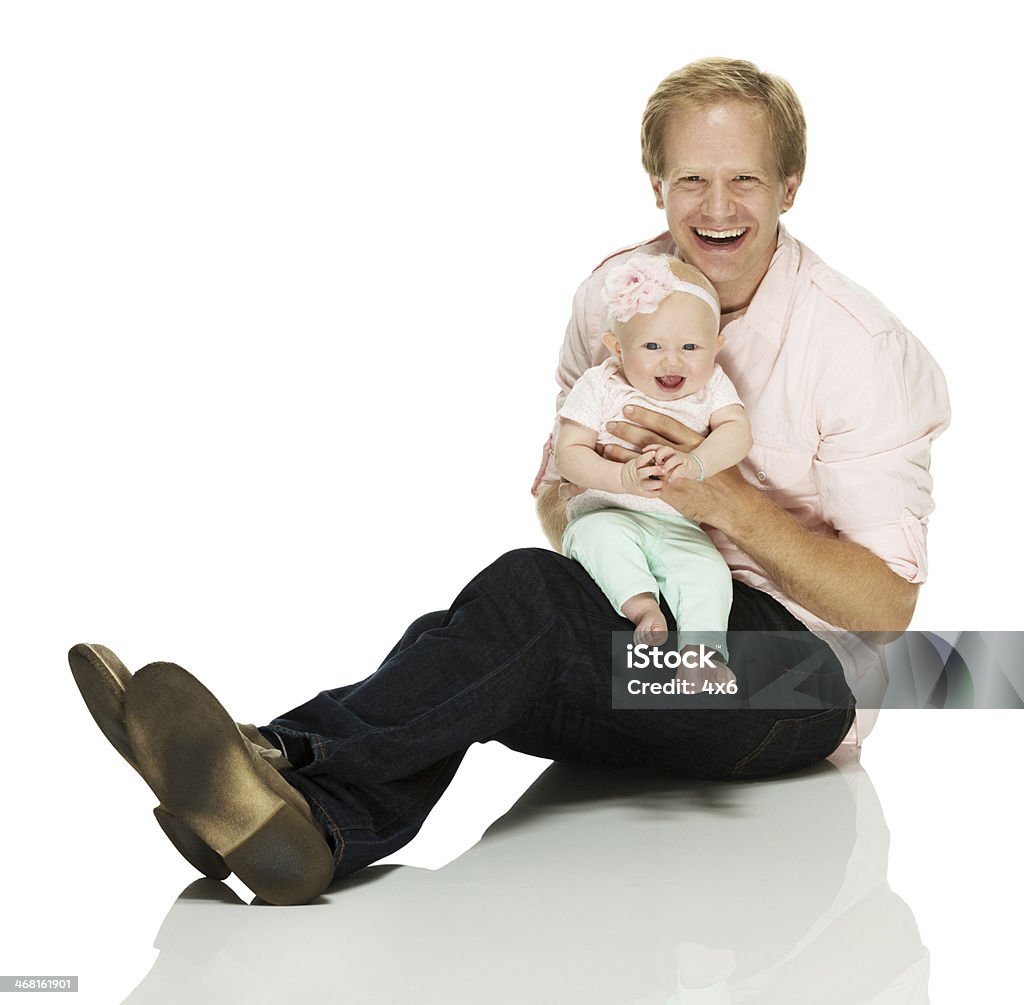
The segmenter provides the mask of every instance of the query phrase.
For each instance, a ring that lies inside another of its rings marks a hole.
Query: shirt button
[[[757,471],[757,477],[759,481],[765,481],[767,477],[766,473],[763,471]]]

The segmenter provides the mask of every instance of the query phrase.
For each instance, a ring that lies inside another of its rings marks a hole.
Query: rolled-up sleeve
[[[926,542],[927,517],[933,508],[930,457],[931,442],[949,423],[950,413],[946,385],[940,369],[921,344],[904,329],[875,334],[846,358],[836,360],[817,390],[817,415],[820,441],[813,465],[813,474],[819,490],[824,518],[841,538],[864,546],[884,560],[893,571],[912,583],[923,582],[927,575]]]

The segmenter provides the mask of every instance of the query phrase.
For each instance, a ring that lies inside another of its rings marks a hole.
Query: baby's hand
[[[645,449],[645,456],[649,451],[661,469],[664,481],[683,479],[698,479],[701,473],[700,468],[689,453],[677,450],[667,445],[651,445]]]
[[[650,498],[655,498],[662,488],[663,482],[659,480],[662,474],[662,469],[656,464],[653,452],[646,452],[620,465],[621,491],[626,494],[635,495]]]

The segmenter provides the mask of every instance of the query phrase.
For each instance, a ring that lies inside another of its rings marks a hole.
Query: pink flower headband
[[[715,298],[705,289],[699,285],[678,279],[670,268],[668,256],[657,256],[641,253],[633,256],[622,265],[609,270],[602,293],[608,309],[609,318],[614,322],[625,323],[638,314],[653,314],[665,298],[674,292],[684,292],[697,296],[711,307],[717,320],[720,316],[720,308]]]

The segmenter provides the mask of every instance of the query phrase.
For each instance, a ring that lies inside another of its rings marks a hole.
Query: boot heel
[[[125,694],[125,713],[128,737],[141,775],[156,795],[166,816],[160,822],[171,826],[171,840],[202,856],[208,850],[224,858],[226,866],[261,899],[274,904],[294,904],[313,899],[323,892],[333,879],[333,855],[323,832],[315,822],[304,798],[255,752],[221,704],[196,678],[175,664],[149,664],[132,677]]]
[[[335,865],[329,847],[313,825],[292,808],[285,804],[233,850],[224,856],[225,863],[257,896],[271,904],[290,905],[305,903],[319,896],[331,884]]]

